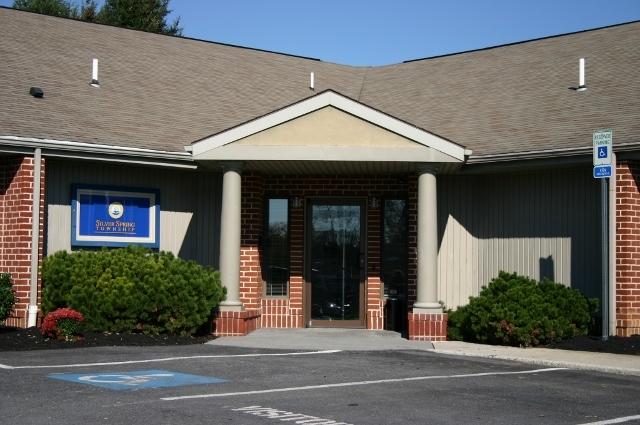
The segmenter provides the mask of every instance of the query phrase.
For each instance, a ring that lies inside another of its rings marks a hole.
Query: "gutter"
[[[538,159],[545,159],[575,156],[592,155],[593,149],[593,145],[574,148],[567,148],[549,149],[534,151],[529,151],[510,153],[482,155],[471,155],[465,163],[470,165],[475,164],[480,164],[502,162]],[[617,153],[640,150],[640,142],[630,142],[632,143],[615,144],[614,149]]]
[[[41,178],[42,151],[41,148],[35,148],[33,160],[33,184],[32,207],[31,251],[31,261],[30,280],[29,301],[27,327],[32,327],[36,326],[36,322],[38,309],[37,296],[39,256],[40,217]]]
[[[26,151],[31,153],[33,149],[41,149],[43,155],[78,159],[91,159],[95,160],[125,162],[183,168],[197,168],[190,152],[177,152],[101,144],[24,137],[14,136],[0,136],[0,151],[21,153]]]

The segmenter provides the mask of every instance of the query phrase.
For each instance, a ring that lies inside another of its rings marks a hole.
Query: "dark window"
[[[286,296],[289,278],[289,248],[288,239],[289,235],[288,222],[288,199],[278,199],[272,198],[268,200],[263,256],[264,260],[263,265],[263,275],[265,282],[267,296]]]
[[[393,296],[398,295],[405,296],[407,269],[407,222],[406,201],[401,199],[388,199],[384,201],[383,233],[382,244],[382,271],[385,295]]]

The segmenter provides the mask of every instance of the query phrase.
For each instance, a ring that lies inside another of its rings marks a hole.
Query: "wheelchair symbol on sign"
[[[175,374],[159,373],[153,373],[155,374],[141,375],[129,375],[115,374],[93,375],[88,375],[79,377],[78,380],[90,383],[113,384],[126,385],[132,386],[141,385],[158,378],[172,377]]]
[[[606,158],[607,156],[607,147],[605,146],[598,148],[598,158]]]

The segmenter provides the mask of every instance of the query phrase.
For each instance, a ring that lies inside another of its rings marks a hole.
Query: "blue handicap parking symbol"
[[[607,158],[607,148],[606,146],[602,146],[598,148],[598,158]]]
[[[181,386],[203,384],[214,384],[227,382],[223,379],[212,377],[181,373],[163,370],[142,370],[138,371],[118,372],[94,372],[77,374],[75,373],[53,373],[48,375],[49,378],[54,379],[90,385],[116,390],[134,390],[146,388],[155,388]]]

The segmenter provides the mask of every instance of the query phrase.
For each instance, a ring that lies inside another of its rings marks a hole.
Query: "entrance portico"
[[[406,270],[396,273],[404,283],[404,308],[414,307],[408,318],[408,338],[413,339],[446,339],[446,318],[438,301],[437,274],[437,255],[438,251],[436,174],[440,170],[451,169],[464,161],[466,151],[462,147],[333,92],[324,92],[298,103],[196,143],[192,147],[194,158],[205,166],[221,167],[223,174],[220,259],[221,280],[227,291],[216,322],[216,335],[242,335],[258,327],[342,326],[383,329],[385,313],[385,284],[383,280],[381,244],[384,237],[386,212],[383,203],[394,199],[404,202],[406,218]]]

